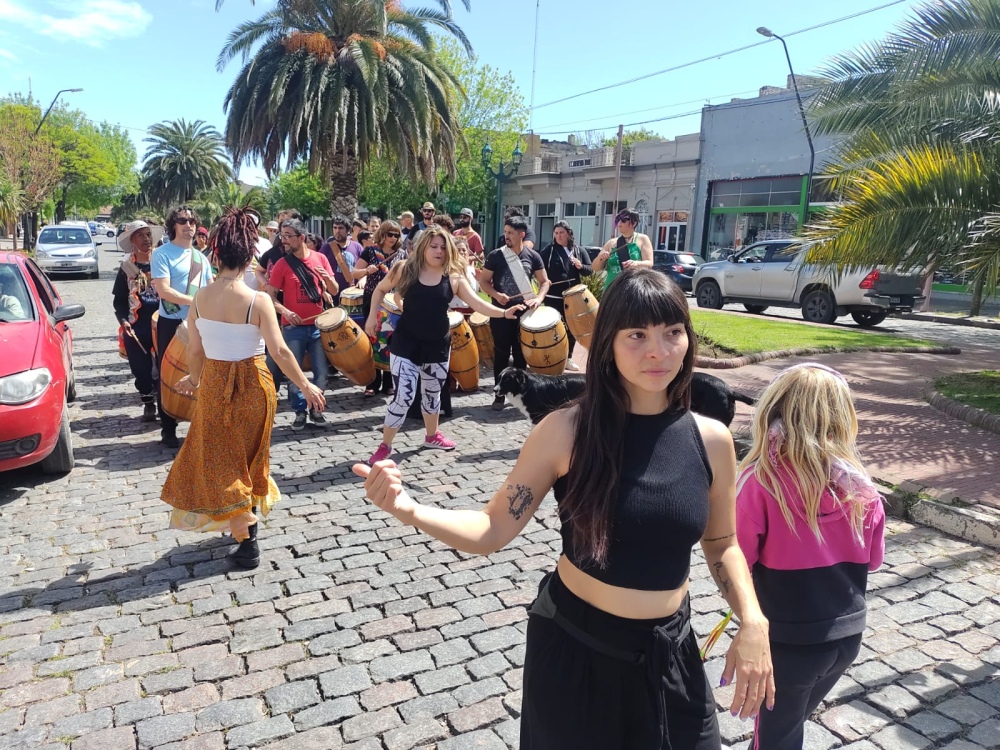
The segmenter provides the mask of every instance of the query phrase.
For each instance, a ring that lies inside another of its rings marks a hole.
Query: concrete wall
[[[708,208],[709,183],[716,180],[741,179],[807,174],[809,164],[809,150],[795,96],[792,92],[704,107],[702,113],[701,146],[701,163],[694,196],[690,248],[696,252],[701,252]],[[839,139],[829,136],[813,136],[816,155],[815,173],[821,173],[821,166]],[[806,103],[811,92],[805,91],[802,97]]]

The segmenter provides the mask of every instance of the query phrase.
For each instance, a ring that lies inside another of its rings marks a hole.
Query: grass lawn
[[[996,414],[1000,414],[1000,371],[981,371],[977,372],[955,374],[943,377],[935,381],[935,388],[945,396],[959,402]]]
[[[806,348],[827,348],[831,351],[849,349],[855,350],[890,346],[912,348],[926,346],[935,346],[934,342],[901,337],[891,334],[833,327],[822,327],[770,320],[758,317],[741,316],[703,310],[692,310],[691,315],[695,331],[699,337],[703,354],[712,355],[715,348],[717,356],[741,355],[780,350]]]

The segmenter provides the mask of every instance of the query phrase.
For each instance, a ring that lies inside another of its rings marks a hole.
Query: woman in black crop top
[[[456,295],[473,309],[491,317],[514,317],[524,306],[504,310],[485,302],[474,293],[466,278],[464,262],[460,259],[453,237],[438,225],[431,225],[421,232],[414,248],[405,262],[395,264],[373,291],[365,330],[369,337],[375,339],[378,311],[386,294],[394,289],[402,311],[390,344],[390,371],[393,378],[395,393],[387,407],[382,442],[369,460],[369,465],[387,459],[391,453],[393,439],[405,420],[407,412],[416,395],[418,384],[421,391],[421,410],[426,430],[424,447],[445,450],[455,449],[455,443],[444,436],[438,428],[442,389],[448,377],[451,342],[448,314],[450,302]]]
[[[353,468],[364,478],[368,497],[379,507],[458,550],[474,554],[491,554],[517,537],[553,486],[563,522],[564,549],[555,572],[545,579],[529,612],[523,683],[521,749],[717,750],[721,744],[712,693],[690,625],[688,574],[692,545],[700,542],[712,576],[741,623],[727,655],[722,684],[736,683],[731,712],[746,718],[775,703],[767,624],[754,594],[747,565],[735,538],[735,453],[730,433],[722,424],[688,412],[696,344],[685,297],[677,286],[655,270],[639,268],[623,272],[605,292],[592,340],[584,394],[578,403],[549,415],[532,430],[507,481],[482,510],[446,510],[414,502],[404,490],[400,471],[390,460]]]

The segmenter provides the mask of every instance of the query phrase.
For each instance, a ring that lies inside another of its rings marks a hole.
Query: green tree
[[[9,183],[22,191],[21,211],[37,211],[54,191],[60,180],[59,153],[47,133],[41,133],[36,137],[34,132],[40,119],[40,113],[32,106],[20,103],[0,103],[0,171]]]
[[[879,42],[834,58],[821,73],[830,82],[819,89],[809,108],[818,133],[847,133],[848,137],[827,168],[844,200],[818,218],[808,233],[818,241],[810,258],[846,269],[881,264],[934,269],[945,261],[966,268],[975,278],[972,314],[978,314],[983,286],[996,287],[1000,263],[1000,178],[1000,110],[996,108],[997,59],[1000,54],[1000,4],[995,0],[957,0],[953,3],[924,5],[896,32]]]
[[[23,191],[7,179],[4,175],[0,173],[0,224],[7,233],[11,234],[14,241],[14,249],[17,250],[17,240],[15,226],[23,210]]]
[[[633,146],[637,143],[647,141],[662,140],[663,136],[651,130],[644,128],[628,130],[623,131],[623,147],[625,148]],[[617,146],[617,133],[613,136],[605,137],[602,142],[603,147],[613,147]]]
[[[310,173],[307,163],[300,163],[291,170],[275,176],[269,183],[267,190],[270,194],[270,200],[277,210],[289,207],[297,208],[304,216],[321,218],[327,216],[332,202],[332,196],[329,184],[324,182],[320,176]]]
[[[252,208],[262,214],[266,208],[267,204],[264,190],[256,186],[249,186],[237,181],[220,184],[210,191],[201,195],[193,204],[199,217],[205,226],[211,226],[222,216],[227,208],[231,207]]]
[[[367,207],[379,209],[391,217],[406,209],[416,209],[428,198],[442,204],[439,209],[456,212],[462,207],[470,207],[479,212],[491,204],[496,184],[486,174],[481,165],[481,148],[488,140],[495,153],[508,159],[528,122],[528,110],[513,75],[479,63],[477,58],[469,55],[455,42],[446,40],[440,45],[439,58],[457,79],[466,95],[459,103],[457,114],[462,143],[456,155],[456,167],[453,177],[440,170],[437,191],[422,181],[411,179],[395,170],[390,159],[374,159],[363,175],[361,198]]]
[[[258,157],[269,175],[275,173],[283,160],[289,167],[302,160],[333,189],[332,212],[356,215],[359,174],[373,157],[389,157],[398,172],[434,185],[439,167],[452,175],[459,133],[455,110],[463,92],[455,76],[440,62],[433,30],[455,38],[470,50],[467,38],[452,17],[450,0],[436,0],[440,9],[404,10],[397,0],[278,0],[273,9],[233,29],[217,60],[220,72],[237,56],[244,64],[226,97],[226,139],[237,164],[247,157]]]
[[[152,207],[162,210],[176,204],[190,201],[232,179],[232,171],[223,140],[218,131],[201,120],[189,122],[183,119],[150,126],[150,136],[143,141],[150,144],[143,158],[141,190]]]

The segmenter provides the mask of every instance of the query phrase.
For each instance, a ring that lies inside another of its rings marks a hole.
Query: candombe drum
[[[192,421],[196,409],[197,395],[191,397],[180,394],[176,389],[177,383],[189,373],[187,350],[189,341],[187,324],[185,320],[177,329],[163,356],[160,378],[161,386],[161,408],[169,415],[180,421]]]
[[[585,285],[580,284],[572,287],[563,293],[565,316],[567,325],[571,333],[582,346],[589,349],[590,340],[596,323],[596,318],[599,304],[590,291]]]
[[[563,373],[568,355],[568,338],[559,313],[556,309],[541,305],[533,311],[522,315],[520,322],[520,343],[525,360],[531,370],[540,374],[559,375]]]
[[[319,315],[315,324],[320,333],[326,355],[330,363],[355,384],[364,386],[372,382],[376,376],[371,342],[357,322],[350,317],[344,308],[333,308]]]
[[[448,315],[451,339],[451,348],[449,368],[449,372],[463,391],[474,391],[478,388],[479,374],[479,353],[476,340],[468,323],[459,311],[450,311]]]
[[[358,323],[363,327],[365,322],[363,311],[363,290],[352,286],[342,291],[340,295],[340,305],[348,314],[351,319]]]
[[[400,309],[396,303],[394,294],[388,293],[384,297],[380,308],[377,312],[377,330],[374,345],[374,365],[377,369],[388,372],[390,359],[389,341],[392,333],[398,323],[401,313]]]
[[[488,368],[492,368],[494,356],[494,344],[492,332],[490,325],[490,318],[482,313],[474,312],[469,319],[469,323],[474,337],[476,341],[480,360],[481,363],[485,364]]]

